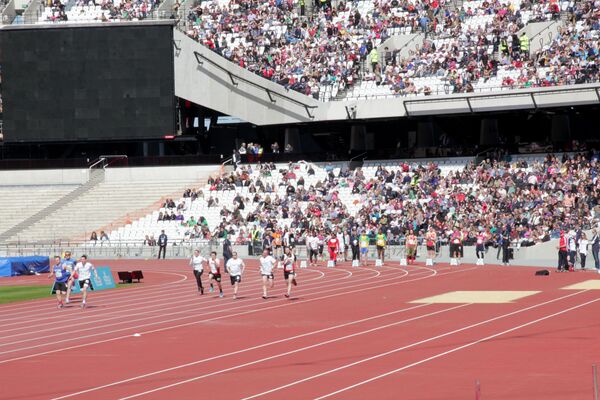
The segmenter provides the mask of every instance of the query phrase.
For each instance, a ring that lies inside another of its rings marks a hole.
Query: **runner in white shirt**
[[[202,283],[202,276],[204,269],[204,265],[207,261],[200,253],[199,249],[195,249],[192,256],[189,261],[189,265],[193,267],[193,272],[196,279],[198,291],[199,291],[201,295],[205,292]]]
[[[97,279],[99,279],[98,274],[94,267],[88,260],[86,255],[82,255],[79,262],[75,265],[74,272],[78,275],[79,285],[82,290],[83,298],[81,308],[85,308],[87,306],[86,304],[88,289],[93,290],[93,285],[91,279],[92,271]]]
[[[238,258],[237,252],[233,252],[232,258],[228,260],[226,265],[228,272],[230,276],[231,283],[234,288],[234,293],[233,298],[236,299],[238,290],[242,277],[245,267],[244,261]]]
[[[213,250],[208,261],[209,269],[210,291],[212,293],[214,289],[213,285],[213,281],[216,282],[219,289],[219,298],[224,296],[221,283],[220,261],[217,257],[217,253]]]
[[[260,272],[262,277],[263,293],[262,299],[268,299],[267,290],[267,286],[273,289],[274,283],[274,277],[273,270],[276,264],[277,260],[269,254],[269,251],[265,249],[262,255],[259,259],[260,267]]]

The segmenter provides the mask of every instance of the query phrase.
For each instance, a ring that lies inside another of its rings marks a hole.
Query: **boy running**
[[[287,283],[287,292],[285,295],[286,298],[290,298],[292,285],[297,285],[296,279],[295,260],[295,256],[292,254],[290,249],[286,249],[284,256],[283,262],[284,268],[284,279]]]
[[[73,272],[77,263],[77,262],[71,255],[71,251],[66,251],[63,258],[62,263],[66,270],[70,275],[66,285],[67,289],[65,303],[69,304],[70,300],[70,295],[74,284],[78,277]]]
[[[67,282],[71,276],[70,272],[66,269],[65,265],[61,263],[61,259],[59,256],[55,256],[54,260],[55,262],[50,273],[49,278],[55,276],[54,291],[55,291],[58,303],[58,309],[63,308],[64,305],[63,300],[63,296],[66,296],[67,290]]]
[[[86,308],[87,306],[86,302],[88,293],[88,289],[93,290],[93,285],[91,279],[92,270],[94,272],[96,279],[100,279],[99,278],[98,274],[94,267],[88,260],[86,255],[82,255],[79,262],[75,265],[74,274],[77,274],[80,288],[82,289],[83,297],[81,308]]]
[[[221,283],[220,261],[217,257],[217,253],[214,251],[212,251],[209,260],[208,259],[209,270],[210,292],[213,292],[214,288],[213,283],[214,280],[216,282],[219,289],[219,298],[224,296]]]
[[[204,271],[204,264],[207,260],[201,255],[199,249],[195,249],[191,258],[190,257],[189,265],[193,267],[193,272],[196,279],[197,287],[201,295],[203,295],[204,289],[202,283],[202,275]]]
[[[239,259],[237,252],[232,252],[232,258],[229,259],[226,266],[229,274],[230,274],[230,279],[231,283],[234,288],[233,298],[237,300],[237,294],[238,290],[242,277],[245,267],[243,260]]]
[[[262,255],[259,259],[260,267],[260,271],[262,278],[263,295],[262,298],[267,300],[268,296],[267,291],[267,287],[273,288],[274,284],[274,277],[273,270],[277,261],[276,259],[269,254],[268,250],[265,249]],[[288,252],[289,247],[284,251]]]

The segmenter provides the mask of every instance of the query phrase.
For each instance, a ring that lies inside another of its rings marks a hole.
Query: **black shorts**
[[[220,273],[218,274],[209,274],[209,279],[213,279],[218,282],[221,282],[221,275]]]
[[[310,257],[313,258],[311,257],[316,257],[318,254],[318,250],[314,249],[310,249]]]
[[[385,246],[376,246],[377,250],[379,251],[383,251],[385,250]]]
[[[94,290],[93,285],[91,279],[86,279],[84,280],[79,280],[79,285],[81,289],[83,289],[86,283],[87,283],[90,290]]]
[[[268,277],[266,278],[273,280],[274,278],[274,274],[272,273],[270,274],[260,274],[264,277]]]
[[[67,286],[66,282],[55,282],[54,289],[57,292],[66,292],[67,290]]]
[[[241,275],[230,275],[231,286],[232,284],[233,286],[236,282],[240,283],[241,281]]]
[[[319,247],[318,251],[321,256],[323,254],[324,246],[319,246]]]
[[[435,251],[435,245],[428,245],[426,246],[428,251]]]
[[[284,269],[284,279],[287,281],[291,274],[292,278],[295,278],[295,272],[293,271],[285,271]]]

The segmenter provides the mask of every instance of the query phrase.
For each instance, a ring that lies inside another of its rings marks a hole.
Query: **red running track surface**
[[[269,299],[263,301],[256,261],[248,261],[238,300],[232,299],[228,279],[224,279],[225,298],[221,299],[213,292],[200,296],[186,261],[105,261],[114,270],[143,268],[146,280],[129,288],[90,294],[89,308],[80,310],[78,297],[72,306],[58,311],[52,298],[0,306],[0,399],[328,399],[475,399],[475,381],[481,381],[481,399],[551,399],[592,399],[591,365],[600,361],[600,290],[561,290],[570,284],[598,278],[597,274],[582,272],[535,277],[531,268],[515,267],[436,266],[430,269],[420,265],[353,268],[345,262],[336,268],[302,268],[291,300],[285,299],[282,272],[276,274],[276,285]],[[540,293],[504,304],[415,304],[413,300],[458,290],[534,290]]]

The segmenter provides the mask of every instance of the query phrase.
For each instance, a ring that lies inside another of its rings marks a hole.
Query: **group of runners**
[[[55,292],[58,304],[57,308],[63,308],[66,304],[70,303],[70,298],[74,285],[78,285],[82,293],[82,297],[81,308],[86,308],[89,291],[93,290],[92,273],[98,279],[98,274],[92,263],[90,263],[86,255],[82,255],[78,261],[71,257],[71,253],[66,251],[63,257],[55,256],[50,273],[49,278],[54,278],[54,286],[53,291]]]
[[[306,243],[310,266],[317,266],[318,262],[325,260],[324,250],[327,249],[329,260],[335,265],[342,256],[344,261],[351,260],[361,262],[363,266],[367,266],[368,260],[368,254],[370,239],[366,233],[358,234],[356,228],[352,228],[350,232],[344,232],[340,229],[326,234],[313,231],[307,238]],[[387,235],[380,229],[375,236],[375,241],[377,253],[377,259],[381,260],[382,265],[385,260],[385,252],[387,245]]]
[[[286,247],[282,256],[278,259],[272,256],[269,250],[265,249],[259,259],[259,263],[260,267],[259,271],[262,282],[262,299],[268,299],[268,290],[274,288],[275,272],[278,264],[280,264],[287,287],[285,298],[291,298],[292,287],[297,285],[296,257],[291,247]],[[221,262],[214,251],[210,253],[210,257],[207,259],[201,255],[197,248],[188,262],[192,266],[197,285],[198,292],[204,295],[204,288],[202,277],[204,273],[205,267],[208,267],[209,291],[213,292],[215,285],[219,290],[219,297],[224,297],[223,286],[222,288]],[[228,274],[233,288],[233,298],[237,300],[239,289],[246,266],[243,260],[239,258],[237,252],[233,252],[231,257],[224,264],[224,273]]]

